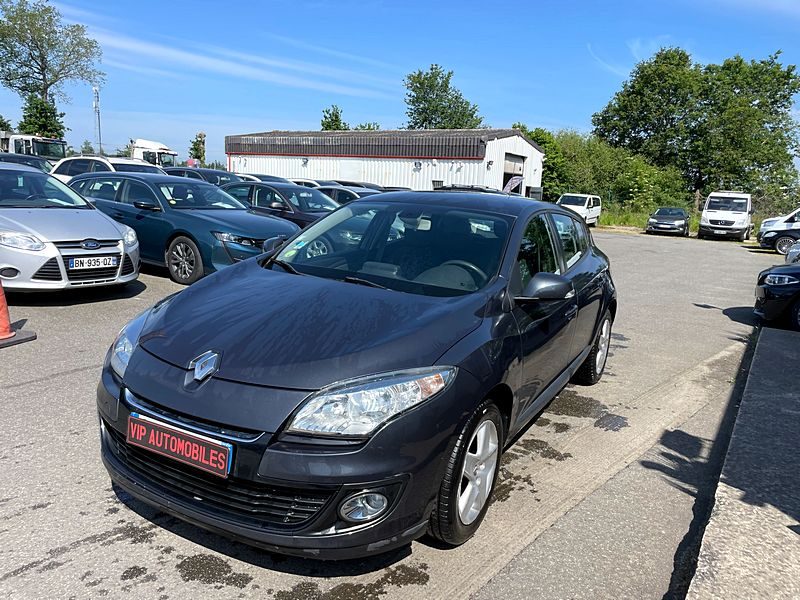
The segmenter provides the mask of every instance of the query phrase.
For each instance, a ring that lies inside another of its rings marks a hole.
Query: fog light
[[[342,502],[339,508],[339,514],[343,520],[353,523],[362,523],[376,518],[385,512],[389,504],[387,497],[380,493],[374,492],[364,492],[351,496]]]
[[[13,278],[19,275],[20,271],[12,267],[7,267],[0,270],[0,276],[6,278]]]

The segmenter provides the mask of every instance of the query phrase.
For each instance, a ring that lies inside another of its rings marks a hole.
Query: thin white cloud
[[[627,78],[630,72],[630,68],[614,65],[599,57],[592,49],[591,44],[587,43],[587,50],[596,63],[605,70],[621,78]]]
[[[94,11],[89,11],[60,2],[51,1],[51,3],[61,14],[66,20],[75,23],[83,24],[92,22],[119,23],[118,19],[105,15],[100,14]]]
[[[226,60],[195,52],[191,52],[157,43],[148,42],[122,35],[117,32],[93,28],[92,35],[104,48],[111,48],[126,52],[128,56],[139,58],[147,57],[158,60],[160,65],[168,62],[191,71],[203,71],[229,77],[237,77],[277,84],[289,87],[314,90],[350,96],[379,98],[392,96],[385,93],[362,87],[324,82],[317,79],[304,78],[246,65],[230,60]]]
[[[182,74],[172,71],[138,65],[129,64],[129,63],[104,56],[102,59],[102,64],[107,66],[140,74],[145,75],[162,78],[179,79],[185,78]]]
[[[373,58],[352,54],[329,48],[308,43],[294,38],[271,34],[267,34],[267,37],[278,41],[284,44],[298,48],[347,60],[352,62],[356,62],[385,69],[390,69],[394,70],[399,69],[395,66]]]

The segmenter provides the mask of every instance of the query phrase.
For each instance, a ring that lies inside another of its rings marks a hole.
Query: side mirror
[[[284,210],[285,208],[284,204],[278,201],[274,201],[269,204],[269,208],[279,210]]]
[[[278,248],[286,241],[287,237],[288,236],[282,235],[266,239],[263,243],[262,248],[263,252],[268,253],[275,251]]]
[[[540,272],[535,275],[528,283],[520,296],[515,298],[516,301],[553,300],[563,300],[573,297],[575,293],[574,288],[571,281],[563,276],[550,273]]]
[[[133,205],[136,209],[154,211],[160,211],[161,209],[157,204],[151,201],[134,201]]]

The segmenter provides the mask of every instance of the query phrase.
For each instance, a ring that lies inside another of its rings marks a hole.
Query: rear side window
[[[560,214],[553,214],[552,216],[556,229],[557,237],[562,251],[565,264],[567,269],[571,268],[574,265],[581,259],[586,252],[588,245],[588,237],[582,225],[572,218],[568,216]]]
[[[100,161],[95,160],[91,161],[92,165],[92,172],[108,172],[112,170],[107,165]]]
[[[85,159],[78,159],[69,162],[67,168],[66,174],[70,176],[74,176],[79,175],[85,173],[89,171],[91,166],[89,160]]]
[[[86,197],[96,199],[100,199],[114,201],[121,182],[120,179],[100,178],[84,181],[82,194]]]

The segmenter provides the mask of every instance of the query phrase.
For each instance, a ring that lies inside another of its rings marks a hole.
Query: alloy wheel
[[[784,255],[788,252],[789,248],[793,245],[796,240],[788,236],[784,236],[775,241],[775,249],[779,254]]]
[[[306,257],[311,258],[327,255],[329,251],[327,244],[321,240],[315,240],[309,244],[306,251]]]
[[[464,461],[458,499],[458,511],[461,522],[465,525],[469,525],[475,521],[481,513],[488,499],[490,493],[498,463],[499,449],[497,427],[493,421],[486,419],[475,430],[470,441]]]
[[[170,265],[173,272],[178,279],[185,280],[190,278],[194,271],[196,262],[195,253],[189,245],[184,243],[179,243],[174,246],[170,256]]]
[[[595,367],[598,374],[601,373],[606,361],[610,344],[611,323],[607,318],[602,324],[598,340],[598,344]]]

